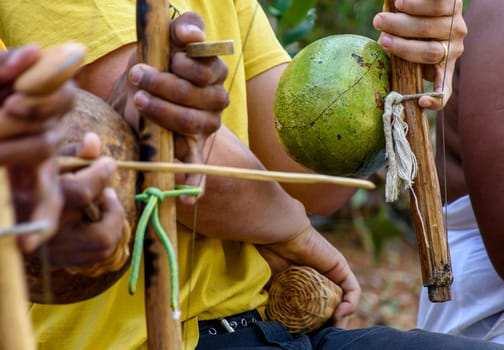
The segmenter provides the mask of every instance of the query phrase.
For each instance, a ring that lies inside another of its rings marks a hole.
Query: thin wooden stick
[[[445,227],[442,211],[440,189],[432,151],[429,126],[426,114],[419,106],[417,100],[404,102],[405,120],[409,127],[407,137],[413,152],[417,158],[418,166],[418,172],[410,196],[410,211],[413,221],[417,237],[423,281],[423,285],[427,287],[430,300],[434,302],[446,301],[451,299],[451,291],[450,287],[453,277]],[[421,65],[405,61],[396,57],[392,57],[392,89],[401,94],[423,93],[423,78]],[[384,10],[395,12],[394,0],[386,0]]]
[[[16,236],[0,236],[0,349],[11,350],[9,349],[32,350],[36,350],[35,342],[27,308],[27,293],[25,275],[23,267],[21,255],[17,247]],[[15,224],[14,213],[11,202],[10,191],[6,170],[0,167],[0,228],[4,229],[10,227]]]
[[[170,309],[170,270],[168,256],[151,225],[149,226],[144,247],[145,283],[145,301],[147,324],[147,340],[148,348],[152,350],[177,350],[182,349],[182,337],[180,320],[173,318]],[[169,1],[163,0],[137,0],[137,26],[138,54],[139,62],[143,62],[161,71],[168,71],[169,65]],[[171,132],[144,118],[140,135],[143,160],[173,162],[173,138]],[[177,224],[174,198],[167,198],[160,205],[159,209],[161,224],[165,229],[176,251],[177,251]],[[162,190],[170,190],[174,188],[174,175],[147,172],[145,176],[144,185],[156,187]]]
[[[194,173],[261,181],[274,181],[288,183],[325,183],[349,187],[356,187],[371,190],[376,188],[373,182],[366,180],[318,174],[294,173],[229,167],[198,164],[173,163],[159,162],[124,161],[116,160],[116,167],[146,172]],[[84,159],[75,157],[59,157],[58,162],[61,169],[68,170],[72,170],[92,164],[93,160]]]

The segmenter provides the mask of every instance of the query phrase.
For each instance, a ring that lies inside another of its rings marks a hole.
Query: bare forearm
[[[233,179],[224,177],[208,176],[206,183],[205,194],[201,199],[197,208],[197,231],[212,237],[231,240],[241,240],[256,243],[271,243],[285,240],[310,224],[302,204],[287,194],[278,183]],[[209,163],[215,165],[220,165],[249,168],[261,169],[262,165],[244,145],[228,130],[223,127],[217,133],[216,141],[212,148]],[[178,220],[191,228],[193,224],[193,206],[178,204]]]

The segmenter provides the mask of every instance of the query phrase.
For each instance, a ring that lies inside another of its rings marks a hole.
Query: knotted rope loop
[[[388,160],[388,169],[386,178],[385,197],[386,202],[393,202],[397,200],[399,193],[399,188],[402,183],[405,189],[412,189],[418,168],[417,160],[406,137],[408,130],[408,126],[404,119],[404,108],[402,103],[406,101],[419,98],[423,96],[444,97],[444,93],[434,92],[430,92],[418,94],[402,95],[393,91],[385,98],[383,119],[386,148],[386,157]]]
[[[136,232],[129,283],[129,293],[133,295],[136,291],[146,230],[150,219],[156,233],[163,244],[168,256],[170,268],[170,305],[172,309],[172,314],[174,319],[180,319],[178,268],[176,254],[174,247],[161,224],[159,216],[159,205],[165,198],[186,195],[200,196],[202,188],[183,185],[175,187],[173,191],[162,191],[157,188],[150,187],[140,194],[136,195],[136,200],[144,202],[146,204],[138,223]]]

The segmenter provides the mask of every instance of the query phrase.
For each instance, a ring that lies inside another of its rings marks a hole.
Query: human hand
[[[257,245],[260,252],[270,265],[274,274],[279,272],[291,265],[304,265],[312,267],[327,277],[343,289],[343,294],[342,301],[335,311],[333,317],[333,324],[338,327],[342,327],[346,326],[348,316],[355,312],[361,293],[361,289],[356,277],[351,270],[346,260],[342,254],[316,230],[311,226],[309,226],[286,241],[282,242],[264,245]]]
[[[115,191],[109,187],[115,168],[114,160],[103,157],[94,162],[90,166],[73,173],[65,173],[60,176],[60,182],[65,201],[64,208],[57,234],[48,242],[50,263],[56,267],[70,267],[102,263],[113,256],[120,245],[126,241],[126,248],[129,237],[123,237],[123,226],[125,219],[125,213],[122,205],[119,201]],[[97,158],[100,152],[100,142],[96,135],[91,133],[85,135],[81,143],[66,145],[62,150],[63,155],[87,158]],[[86,215],[86,210],[91,204],[96,205],[100,210],[101,219],[93,223]],[[121,261],[119,268],[126,262]]]
[[[54,233],[62,205],[61,192],[56,181],[57,169],[55,158],[57,147],[61,138],[56,128],[56,124],[62,115],[71,108],[76,88],[71,80],[66,79],[36,95],[16,90],[15,83],[40,62],[43,56],[41,49],[33,44],[21,48],[11,49],[0,53],[0,164],[7,167],[17,222],[36,221],[43,221],[49,225],[45,232],[21,236],[18,241],[21,249],[25,252],[30,252]]]
[[[52,127],[60,117],[72,107],[76,89],[75,85],[71,79],[73,75],[78,69],[84,57],[85,49],[82,45],[69,43],[50,48],[44,51],[34,45],[30,45],[20,48],[12,49],[0,53],[0,101],[2,108],[1,120],[3,127],[0,133],[0,139],[41,133]]]
[[[419,99],[419,105],[423,108],[438,110],[442,109],[449,99],[452,93],[452,80],[456,61],[463,51],[463,40],[467,33],[467,28],[462,16],[463,0],[395,0],[396,13],[386,12],[377,13],[372,23],[376,29],[382,32],[378,41],[383,48],[392,54],[415,63],[425,64],[425,78],[434,82],[433,91],[444,92],[444,97],[441,99],[433,97],[424,96]]]
[[[203,149],[207,138],[219,128],[221,111],[229,104],[228,95],[223,86],[228,72],[227,67],[219,57],[191,58],[185,54],[184,49],[188,43],[204,41],[205,37],[204,26],[200,17],[193,13],[185,13],[172,22],[170,26],[171,50],[170,73],[160,72],[153,68],[144,64],[136,64],[136,54],[131,57],[127,72],[127,79],[123,78],[119,80],[114,89],[110,102],[126,119],[134,128],[138,130],[139,115],[148,118],[161,126],[174,132],[175,157],[181,161],[203,163]],[[199,185],[200,179],[198,175],[189,175],[184,181],[190,185]],[[128,98],[124,99],[124,91],[128,91]]]

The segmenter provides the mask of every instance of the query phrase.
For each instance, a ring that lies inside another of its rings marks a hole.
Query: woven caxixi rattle
[[[306,266],[292,266],[273,277],[269,292],[270,296],[266,311],[270,320],[279,322],[284,326],[292,333],[310,332],[319,328],[333,315],[335,308],[341,303],[343,291],[340,287],[318,272],[314,269]]]

